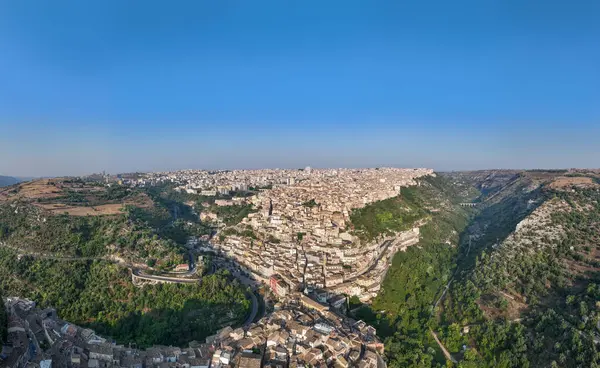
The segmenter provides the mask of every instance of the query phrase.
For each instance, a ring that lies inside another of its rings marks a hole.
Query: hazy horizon
[[[68,173],[60,173],[52,175],[12,175],[0,172],[0,176],[8,176],[26,180],[30,179],[77,176],[84,176],[103,173],[114,175],[130,173],[167,172],[190,170],[218,171],[225,170],[286,170],[303,169],[307,166],[303,167],[245,167],[247,168],[233,167],[210,168],[202,167],[192,167],[172,169],[152,170],[140,170],[118,171],[112,172],[103,170],[92,172]],[[420,166],[391,166],[333,166],[323,167],[309,166],[313,169],[363,169],[387,167],[390,168],[428,168],[432,169],[436,172],[450,172],[473,171],[504,170],[568,170],[572,169],[587,170],[600,170],[600,166],[594,167],[503,167],[468,168],[462,169],[438,169],[430,167]]]
[[[307,2],[291,5],[273,1],[220,3],[139,1],[59,2],[5,2],[0,5],[0,174],[14,176],[62,176],[102,172],[161,171],[187,168],[336,167],[428,167],[440,171],[495,168],[563,168],[600,166],[600,47],[600,2],[443,2],[404,4],[393,1],[361,2],[357,1]]]

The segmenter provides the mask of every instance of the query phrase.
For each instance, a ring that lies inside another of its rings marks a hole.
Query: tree
[[[362,303],[359,298],[358,296],[354,295],[350,297],[349,301],[350,309],[356,308],[357,307],[361,305],[362,305]]]
[[[316,199],[311,199],[311,200],[303,202],[302,205],[305,207],[311,208],[315,207],[319,205],[315,200]]]

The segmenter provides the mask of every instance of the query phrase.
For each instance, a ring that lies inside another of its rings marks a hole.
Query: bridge
[[[143,281],[157,283],[179,283],[192,284],[197,283],[201,280],[197,279],[191,279],[174,277],[155,275],[148,275],[141,272],[140,270],[132,269],[132,282],[135,284]]]

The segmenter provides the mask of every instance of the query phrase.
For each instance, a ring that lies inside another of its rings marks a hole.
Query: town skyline
[[[332,169],[364,169],[387,168],[419,168],[426,167],[431,169],[436,172],[450,172],[473,171],[496,170],[558,170],[581,169],[588,169],[593,170],[598,169],[598,165],[583,166],[569,165],[529,166],[500,166],[494,167],[488,166],[448,168],[436,168],[435,166],[417,165],[341,165],[319,166],[308,163],[303,165],[273,166],[251,166],[245,167],[233,166],[189,166],[177,168],[168,168],[117,170],[112,171],[101,167],[95,170],[53,171],[44,175],[36,174],[35,171],[23,171],[22,174],[15,174],[12,172],[0,170],[0,176],[13,177],[24,181],[43,178],[76,177],[83,177],[96,174],[118,175],[132,173],[164,173],[194,171],[245,171],[268,170],[302,170],[307,167],[323,170]]]

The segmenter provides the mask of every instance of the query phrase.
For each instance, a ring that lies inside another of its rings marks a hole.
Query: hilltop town
[[[375,168],[371,169],[312,169],[308,167],[302,170],[246,170],[217,172],[195,171],[184,171],[169,173],[150,173],[128,182],[133,185],[153,185],[164,182],[175,182],[179,191],[206,196],[224,195],[249,188],[264,188],[255,195],[246,198],[234,197],[230,200],[215,200],[217,206],[227,206],[242,202],[252,204],[255,211],[247,215],[239,224],[221,229],[210,245],[217,251],[237,261],[245,271],[264,283],[277,284],[276,294],[282,296],[305,287],[324,289],[335,295],[357,296],[364,302],[376,296],[393,254],[418,242],[420,221],[407,225],[404,231],[364,241],[353,230],[351,219],[352,211],[372,203],[397,196],[401,188],[417,184],[416,179],[434,172],[429,169]],[[205,211],[199,215],[205,220],[218,219],[216,214]]]
[[[53,309],[39,310],[32,301],[11,297],[5,301],[9,313],[8,340],[2,355],[2,366],[21,367],[31,364],[46,368],[55,366],[103,368],[113,366],[137,368],[175,366],[180,367],[341,366],[377,367],[383,348],[372,326],[346,317],[349,296],[358,296],[364,303],[376,296],[394,254],[419,241],[419,227],[427,220],[414,213],[418,220],[408,222],[399,231],[385,232],[374,238],[365,238],[352,223],[353,212],[371,204],[399,196],[402,187],[417,185],[417,178],[433,174],[432,170],[387,168],[367,169],[307,169],[299,170],[182,171],[167,173],[126,174],[113,177],[104,174],[78,178],[47,179],[23,184],[2,191],[8,207],[18,201],[28,203],[35,213],[48,213],[43,225],[55,221],[55,217],[86,220],[95,216],[111,224],[117,221],[138,221],[131,214],[137,208],[155,210],[164,198],[179,198],[177,204],[163,207],[169,215],[163,222],[168,229],[188,207],[183,227],[199,223],[212,230],[210,234],[190,236],[186,244],[179,244],[189,257],[190,263],[178,265],[187,273],[195,272],[195,255],[212,253],[210,274],[219,269],[226,269],[243,284],[249,286],[247,298],[252,301],[252,311],[243,326],[235,329],[226,327],[201,343],[194,342],[186,349],[155,345],[146,351],[118,345],[93,331],[62,320]],[[157,283],[198,284],[205,277],[186,279],[175,273],[170,277],[159,274],[147,274],[132,268],[131,277],[136,288],[145,288]],[[67,258],[56,258],[50,248],[43,253],[25,253],[45,258],[76,262],[81,252],[76,250]],[[269,313],[258,312],[258,288],[270,294]],[[243,216],[236,215],[235,222],[222,216],[230,208],[243,208]],[[14,239],[8,238],[14,250],[23,253]]]

